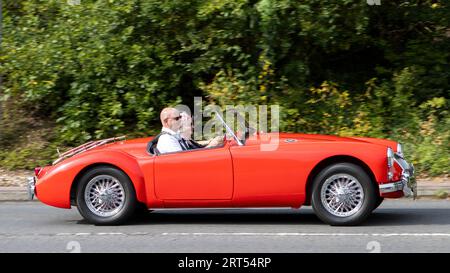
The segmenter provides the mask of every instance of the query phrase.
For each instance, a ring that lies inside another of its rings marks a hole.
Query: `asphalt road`
[[[404,200],[386,200],[361,227],[332,227],[322,223],[314,214],[310,206],[299,210],[285,209],[250,209],[238,210],[234,209],[210,210],[158,210],[132,220],[128,225],[108,227],[94,226],[83,221],[76,208],[66,210],[49,207],[39,202],[0,202],[0,252],[206,252],[210,253],[223,252],[404,252],[450,252],[450,201],[428,200]]]

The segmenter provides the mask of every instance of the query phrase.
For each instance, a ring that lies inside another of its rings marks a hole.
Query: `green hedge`
[[[3,37],[0,72],[2,76],[0,134],[0,165],[10,168],[27,168],[50,161],[56,147],[69,147],[94,139],[126,134],[133,137],[155,134],[160,128],[158,117],[162,107],[176,103],[192,104],[194,96],[203,96],[206,101],[218,104],[278,104],[281,108],[283,131],[369,136],[389,138],[401,141],[422,174],[436,175],[448,174],[449,159],[450,23],[450,6],[448,1],[385,1],[379,6],[369,6],[365,1],[347,0],[331,2],[315,0],[175,0],[169,1],[139,0],[81,0],[79,5],[73,6],[58,0],[20,0],[3,2]]]

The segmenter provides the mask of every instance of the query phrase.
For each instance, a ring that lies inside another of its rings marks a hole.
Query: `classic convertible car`
[[[218,147],[198,149],[166,154],[151,153],[147,147],[152,138],[126,140],[122,137],[88,142],[63,154],[50,166],[35,169],[35,177],[28,178],[28,188],[31,200],[35,194],[41,202],[52,206],[68,209],[75,205],[79,212],[88,222],[99,225],[110,225],[123,223],[137,211],[170,208],[201,208],[298,207],[312,205],[314,211],[321,220],[331,225],[356,225],[365,220],[384,199],[416,195],[416,188],[413,166],[405,161],[401,145],[394,141],[360,137],[342,137],[322,135],[283,133],[259,133],[249,138],[249,134],[240,137],[218,115],[227,131],[223,145]],[[272,150],[261,149],[262,140],[276,137],[278,141],[278,147]]]

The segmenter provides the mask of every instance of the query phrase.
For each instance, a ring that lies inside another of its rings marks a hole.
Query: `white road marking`
[[[137,235],[148,235],[151,233],[145,232],[135,232],[128,235],[134,235],[132,236]]]
[[[118,232],[113,232],[109,233],[96,233],[96,235],[126,235],[126,234]]]
[[[294,233],[287,233],[252,232],[220,232],[216,233],[208,232],[197,232],[193,233],[183,232],[176,232],[170,233],[168,232],[156,234],[148,232],[120,233],[122,232],[102,232],[98,233],[57,233],[56,236],[128,236],[142,236],[151,235],[174,236],[278,236],[285,237],[289,236],[308,237],[371,237],[369,236],[378,237],[450,237],[450,233]]]
[[[108,232],[110,233],[105,232],[101,232],[99,233],[57,233],[56,236],[83,236],[98,235],[102,236],[107,235],[128,235],[124,233],[114,232]]]
[[[383,237],[402,236],[409,237],[407,236],[418,237],[428,237],[435,236],[450,237],[450,233],[204,233],[198,232],[200,233],[162,233],[163,236],[302,236],[306,237],[311,236],[327,236],[331,237],[346,236],[374,236]]]

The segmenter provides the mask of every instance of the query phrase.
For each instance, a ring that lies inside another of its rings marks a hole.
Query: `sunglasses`
[[[178,116],[174,118],[170,118],[176,120],[177,121],[181,119],[181,116]]]

